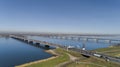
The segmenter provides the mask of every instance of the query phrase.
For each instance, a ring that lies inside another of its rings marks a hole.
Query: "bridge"
[[[66,36],[68,35],[64,36],[58,36],[60,35],[56,36],[54,35],[51,35],[47,36],[42,36],[45,37],[57,39],[71,40],[78,41],[84,40],[85,41],[93,41],[97,43],[101,41],[104,41],[104,43],[114,43],[117,44],[114,42],[120,43],[120,39],[116,39],[108,38],[101,37],[91,36],[93,37],[87,36]]]
[[[44,41],[36,40],[32,39],[28,39],[27,37],[22,36],[10,35],[11,38],[21,41],[23,41],[23,42],[35,45],[40,46],[41,44],[45,46],[43,47],[49,48],[51,46],[55,46],[57,48],[62,48],[62,49],[75,51],[82,54],[84,56],[88,57],[93,56],[105,59],[106,60],[112,61],[115,62],[120,63],[120,58],[113,57],[99,53],[98,53],[91,51],[85,50],[85,44],[83,44],[83,48],[81,49],[71,47],[58,44],[51,43]]]
[[[57,34],[49,33],[51,34],[45,33],[41,34],[43,33],[39,34],[32,34],[28,33],[30,34],[25,33],[27,34],[23,33],[18,33],[20,34],[16,33],[18,34],[13,33],[10,35],[15,35],[22,36],[20,35],[28,37],[26,36],[38,36],[51,38],[58,39],[70,40],[79,41],[84,41],[82,40],[87,41],[93,41],[97,43],[100,42],[106,43],[117,44],[115,43],[120,43],[120,39],[106,38],[107,37],[115,37],[118,36],[116,37],[120,36],[120,35],[112,35],[98,34],[90,34],[92,35],[88,34]]]
[[[10,36],[10,37],[15,39],[18,40],[31,44],[34,44],[40,46],[40,45],[44,45],[44,47],[48,47],[49,48],[51,46],[62,47],[60,48],[64,47],[58,44],[49,43],[45,41],[41,41],[32,39],[27,39],[29,38],[19,36],[11,35]]]
[[[41,44],[44,45],[44,47],[46,47],[49,48],[50,46],[53,46],[57,48],[62,48],[67,50],[73,50],[74,49],[75,51],[79,51],[81,54],[87,55],[87,56],[92,56],[91,54],[88,54],[88,53],[91,53],[86,50],[85,50],[85,44],[83,44],[83,48],[82,49],[77,49],[73,47],[70,47],[70,46],[64,46],[64,45],[60,45],[60,44],[54,44],[54,43],[50,43],[45,41],[35,40],[34,39],[29,39],[27,37],[24,37],[24,36],[16,36],[16,35],[10,35],[10,37],[17,40],[22,41],[29,44],[34,44],[34,45],[40,46]],[[76,50],[75,50],[76,49]]]

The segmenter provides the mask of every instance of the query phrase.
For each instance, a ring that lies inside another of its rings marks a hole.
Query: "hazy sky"
[[[116,34],[120,34],[120,0],[0,0],[0,31],[24,31],[29,32],[27,31],[40,32],[59,32],[80,33],[105,33],[112,34],[112,33]]]

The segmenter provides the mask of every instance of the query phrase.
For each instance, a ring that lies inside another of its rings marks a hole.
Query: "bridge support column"
[[[27,43],[32,44],[33,44],[33,41],[30,41]]]
[[[95,39],[95,42],[98,43],[99,41],[99,39]]]
[[[49,45],[45,45],[46,49],[47,48],[51,47]]]
[[[111,40],[106,40],[107,43],[111,43]]]
[[[80,37],[76,40],[80,41],[82,39]]]
[[[89,38],[85,38],[82,40],[87,41],[89,40]]]
[[[40,43],[35,43],[36,45],[40,45]]]
[[[69,37],[64,37],[65,40],[69,39],[67,38]]]
[[[57,36],[54,36],[55,39],[57,39]]]
[[[61,39],[63,39],[62,35],[60,38]]]
[[[69,38],[72,40],[74,40],[74,38],[72,37]]]
[[[29,41],[28,40],[24,40],[24,42],[28,43]]]
[[[35,43],[36,46],[40,46],[40,43],[36,42],[38,43]]]
[[[109,40],[109,43],[112,43],[112,40]]]

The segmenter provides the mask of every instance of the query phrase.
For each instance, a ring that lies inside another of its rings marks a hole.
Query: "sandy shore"
[[[54,50],[46,50],[44,51],[53,55],[53,56],[49,58],[40,60],[27,63],[20,65],[14,67],[24,67],[35,64],[39,63],[53,59],[58,57],[59,55],[57,53],[56,54]]]

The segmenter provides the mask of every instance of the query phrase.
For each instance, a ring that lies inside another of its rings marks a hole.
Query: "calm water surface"
[[[23,42],[18,41],[11,38],[0,38],[0,67],[14,67],[14,66],[29,62],[38,60],[48,58],[52,56],[51,54],[44,52],[44,49],[33,47],[35,46],[31,46]]]

